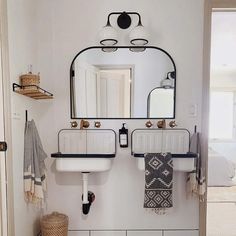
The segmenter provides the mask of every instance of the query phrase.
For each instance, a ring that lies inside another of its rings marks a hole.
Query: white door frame
[[[7,210],[4,214],[6,218],[5,221],[7,225],[7,235],[6,233],[2,236],[13,236],[15,235],[14,228],[14,221],[13,192],[13,187],[12,154],[12,149],[11,151],[12,144],[11,133],[12,135],[11,128],[11,99],[10,101],[11,93],[11,86],[9,68],[9,64],[8,41],[8,36],[7,13],[7,0],[0,0],[0,31],[1,63],[2,71],[0,77],[2,81],[1,82],[3,86],[3,92],[4,124],[4,130],[5,140],[8,145],[8,149],[5,154],[6,166],[6,173],[5,177],[7,185],[6,191],[7,197]]]
[[[202,104],[202,148],[203,166],[205,170],[207,178],[208,152],[208,143],[209,109],[209,103],[210,81],[210,65],[211,43],[211,21],[212,13],[213,9],[236,9],[236,0],[204,0],[204,26],[203,49],[203,81]],[[199,219],[200,229],[199,236],[206,236],[207,212],[207,200],[205,196],[205,201],[200,204],[200,212]]]

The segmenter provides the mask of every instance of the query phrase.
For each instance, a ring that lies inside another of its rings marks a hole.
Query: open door
[[[97,88],[97,84],[99,80],[99,69],[94,66],[90,64],[82,62],[79,62],[75,64],[75,69],[74,67],[76,78],[80,78],[74,81],[75,90],[73,91],[76,91],[74,95],[75,110],[77,117],[92,117],[94,118],[99,117],[99,110],[97,105],[98,101]]]
[[[131,69],[104,69],[100,71],[100,107],[101,117],[107,117],[114,118],[121,117],[130,118],[130,106],[131,98],[130,94],[131,90]]]

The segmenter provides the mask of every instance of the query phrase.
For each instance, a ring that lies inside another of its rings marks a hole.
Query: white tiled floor
[[[124,231],[91,231],[91,236],[126,236],[126,232]]]
[[[198,231],[194,231],[186,230],[184,231],[168,231],[164,232],[160,231],[127,231],[127,233],[126,235],[126,231],[91,231],[89,234],[89,231],[78,231],[74,232],[70,231],[69,232],[68,236],[198,236]],[[236,234],[228,235],[227,236],[236,236]],[[226,236],[227,235],[222,234],[222,235],[220,233],[220,236]]]
[[[162,236],[162,232],[160,231],[128,231],[127,236]]]
[[[198,233],[198,231],[191,231],[185,230],[187,231],[170,231],[164,232],[164,236],[196,236],[200,235]]]
[[[74,232],[70,231],[68,232],[68,236],[89,236],[89,231],[78,231]]]

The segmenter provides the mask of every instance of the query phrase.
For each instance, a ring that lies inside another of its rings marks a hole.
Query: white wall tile
[[[162,231],[128,231],[127,236],[162,236]]]
[[[89,236],[89,231],[69,231],[68,234],[68,236]]]
[[[91,231],[91,236],[126,236],[126,232],[124,231]]]
[[[198,236],[199,234],[200,233],[196,230],[192,231],[191,230],[188,230],[184,231],[168,231],[164,232],[164,236]]]

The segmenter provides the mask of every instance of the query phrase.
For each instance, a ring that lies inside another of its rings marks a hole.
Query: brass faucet
[[[80,122],[80,129],[87,128],[91,125],[90,124],[89,121],[83,120],[83,118]]]

